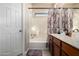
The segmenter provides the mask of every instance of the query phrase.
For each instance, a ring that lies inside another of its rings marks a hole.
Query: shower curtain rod
[[[52,8],[27,8],[30,9],[54,9]],[[79,9],[79,8],[69,8],[72,9]],[[62,9],[60,8],[53,8],[56,9]],[[69,9],[67,8],[62,8],[65,9]]]

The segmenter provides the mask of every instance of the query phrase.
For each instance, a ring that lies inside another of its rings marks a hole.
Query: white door
[[[22,20],[21,16],[22,18],[21,13],[21,4],[15,3],[16,4],[12,3],[6,3],[2,4],[1,2],[0,7],[0,55],[7,55],[11,56],[18,55],[22,53],[22,37],[21,33],[22,35],[21,28],[22,28],[21,25],[21,18]]]

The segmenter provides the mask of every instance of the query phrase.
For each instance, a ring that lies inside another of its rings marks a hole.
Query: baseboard
[[[25,53],[25,57],[26,55],[29,50],[29,48],[25,51],[24,55]]]
[[[39,48],[28,48],[30,49],[34,50],[32,49],[37,50],[48,50],[48,48],[41,49]]]
[[[21,53],[16,56],[23,56],[23,53]]]

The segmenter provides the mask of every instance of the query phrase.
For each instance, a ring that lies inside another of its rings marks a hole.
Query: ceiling
[[[57,8],[63,7],[64,8],[79,8],[79,3],[33,3],[30,5],[33,5],[29,8],[55,8],[55,4]]]
[[[29,4],[32,5],[28,8],[32,10],[32,12],[47,12],[49,8],[62,8],[60,7],[65,8],[79,8],[79,3],[33,3]]]

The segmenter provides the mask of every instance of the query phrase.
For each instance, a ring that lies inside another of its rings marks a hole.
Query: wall
[[[23,33],[24,39],[23,37],[24,41],[23,39],[24,48],[23,46],[24,50],[23,52],[26,53],[28,51],[29,47],[29,11],[28,7],[31,6],[30,4],[26,3],[27,4],[23,4]],[[25,54],[24,53],[24,55],[25,55]]]

